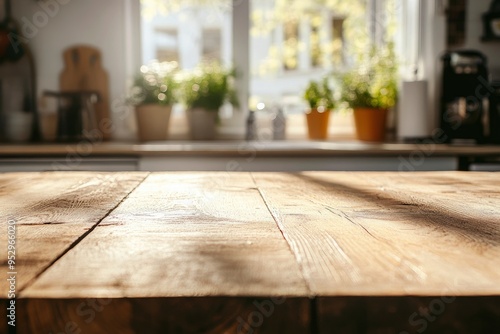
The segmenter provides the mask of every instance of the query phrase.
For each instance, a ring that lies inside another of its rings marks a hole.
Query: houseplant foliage
[[[235,69],[227,69],[217,63],[209,63],[200,65],[193,70],[183,74],[181,91],[183,101],[187,108],[187,113],[192,137],[199,140],[204,139],[213,139],[215,136],[215,128],[218,117],[219,110],[225,103],[229,103],[236,107],[239,105],[234,87]]]
[[[304,98],[308,103],[311,109],[322,108],[330,110],[334,108],[335,103],[332,89],[329,84],[328,78],[324,78],[321,82],[310,81],[306,89],[304,94]]]
[[[360,108],[389,109],[394,106],[397,100],[398,91],[397,86],[397,73],[398,69],[392,45],[381,50],[374,48],[370,51],[369,57],[362,57],[359,65],[348,71],[340,74],[341,86],[341,100],[347,103],[351,109]]]
[[[207,110],[217,112],[227,101],[235,106],[239,106],[234,86],[235,69],[226,69],[217,63],[201,64],[192,71],[186,72],[182,79],[182,94],[183,100],[188,108],[203,108]]]
[[[147,65],[141,66],[140,73],[135,77],[129,100],[133,105],[137,106],[149,104],[166,105],[173,105],[177,100],[176,92],[177,84],[174,77],[177,67],[177,62],[161,62],[155,61]]]
[[[177,100],[177,95],[178,85],[175,79],[175,73],[177,69],[177,62],[165,62],[161,63],[156,61],[146,65],[141,66],[140,72],[136,77],[128,100],[135,107],[139,136],[140,141],[165,140],[168,135],[168,127],[172,106]]]
[[[370,141],[380,141],[384,140],[387,114],[388,110],[396,104],[398,95],[397,76],[398,68],[393,45],[389,44],[382,48],[372,48],[368,55],[360,58],[357,65],[350,70],[337,75],[340,81],[340,92],[341,100],[354,110],[354,114],[358,139]]]
[[[307,102],[310,108],[310,109],[306,111],[306,117],[308,128],[308,134],[310,139],[325,140],[328,136],[328,129],[330,112],[335,106],[333,91],[329,84],[328,78],[324,78],[321,82],[311,81],[308,85],[304,93],[304,98]]]

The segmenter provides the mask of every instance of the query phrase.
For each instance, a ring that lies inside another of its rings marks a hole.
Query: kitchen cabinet
[[[377,157],[365,157],[361,156],[347,157],[324,156],[302,157],[283,156],[279,157],[258,157],[237,155],[233,157],[177,157],[173,158],[151,157],[142,157],[139,161],[139,170],[146,171],[257,171],[282,171],[286,172],[309,171],[421,171],[447,171],[458,170],[458,159],[453,157],[443,157],[429,158],[414,164],[402,157],[387,156]]]
[[[0,159],[0,172],[20,172],[53,171],[134,171],[138,170],[138,159],[132,158],[85,158],[69,156],[70,157],[38,158],[16,158]]]

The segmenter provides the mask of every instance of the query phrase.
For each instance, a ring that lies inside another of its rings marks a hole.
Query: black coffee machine
[[[465,140],[475,143],[484,143],[489,138],[489,113],[487,109],[488,101],[491,95],[491,87],[489,83],[489,77],[487,65],[487,58],[480,52],[471,50],[449,51],[442,57],[443,65],[442,99],[441,104],[441,129],[446,133],[446,142],[452,142]]]
[[[490,138],[489,142],[496,144],[500,144],[500,81],[494,81],[491,85],[491,89],[492,93],[490,97],[489,110],[490,108],[489,119],[490,124],[489,131],[489,138]]]

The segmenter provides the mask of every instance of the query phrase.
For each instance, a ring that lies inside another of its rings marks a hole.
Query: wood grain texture
[[[313,294],[322,296],[357,295],[373,296],[382,295],[483,295],[500,294],[500,271],[497,264],[500,257],[500,197],[494,195],[498,190],[494,187],[499,181],[492,181],[491,186],[484,183],[493,176],[453,173],[302,173],[298,174],[255,174],[256,182],[293,250]],[[469,189],[463,188],[465,192],[475,190],[474,199],[464,195],[453,197],[449,193],[433,190],[431,186],[437,182],[448,189],[460,189],[459,180],[463,183],[470,182]]]
[[[7,222],[12,219],[16,221],[17,238],[16,247],[17,293],[21,292],[28,282],[34,278],[88,231],[116,206],[146,177],[147,173],[126,173],[118,174],[96,173],[34,173],[0,174],[0,220],[3,231],[0,235],[0,244],[2,249],[6,249],[7,235]],[[2,258],[0,264],[0,272],[8,272],[6,258]],[[5,280],[1,280],[0,287],[1,291],[5,291],[6,284]]]
[[[422,332],[425,318],[426,333],[495,333],[500,320],[500,178],[495,173],[358,173],[304,172],[300,173],[162,173],[144,174],[68,173],[0,174],[1,219],[5,221],[11,217],[18,219],[19,239],[25,246],[22,256],[24,272],[36,278],[21,290],[19,315],[24,327],[18,327],[20,333],[57,333],[65,331],[139,333],[410,333]],[[68,247],[89,227],[93,230],[68,251]],[[45,271],[41,263],[51,263],[64,254]],[[271,300],[282,297],[287,297],[284,304]]]
[[[275,299],[277,304],[268,299],[220,297],[215,298],[115,299],[39,299],[21,300],[21,316],[27,318],[31,321],[20,323],[17,334],[46,333],[92,333],[96,334],[119,333],[185,333],[228,334],[275,333],[308,334],[310,328],[308,299]]]
[[[249,174],[208,173],[198,174],[152,174],[86,238],[46,272],[31,286],[22,293],[24,298],[78,298],[87,296],[140,298],[147,297],[211,296],[308,296],[307,288],[295,259],[264,203]]]

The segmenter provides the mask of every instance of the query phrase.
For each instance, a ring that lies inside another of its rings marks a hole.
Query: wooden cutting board
[[[64,92],[73,91],[97,91],[100,95],[100,101],[96,103],[95,108],[98,127],[103,139],[107,140],[111,138],[111,118],[109,96],[109,83],[108,74],[102,66],[102,61],[101,52],[95,47],[79,45],[68,48],[63,53],[65,67],[60,75],[60,90]]]

